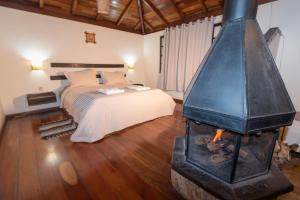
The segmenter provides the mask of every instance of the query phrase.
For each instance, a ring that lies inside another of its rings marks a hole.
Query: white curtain
[[[200,20],[186,24],[166,29],[164,35],[164,50],[163,54],[162,83],[162,89],[170,91],[184,92],[192,78],[199,66],[206,53],[211,45],[213,30],[214,18],[205,18],[204,20]]]

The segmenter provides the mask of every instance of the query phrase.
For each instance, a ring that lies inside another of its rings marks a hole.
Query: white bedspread
[[[97,92],[97,90],[102,86],[96,85],[98,86],[82,86],[70,87],[65,90],[62,95],[62,102],[61,106],[66,109],[69,114],[73,116],[74,120],[78,123],[78,127],[74,134],[70,137],[72,142],[87,142],[91,143],[101,139],[106,135],[113,132],[118,131],[130,126],[164,116],[168,115],[172,115],[175,107],[175,103],[169,95],[158,89],[153,89],[145,91],[137,91],[125,89],[125,93],[113,95],[104,95]]]

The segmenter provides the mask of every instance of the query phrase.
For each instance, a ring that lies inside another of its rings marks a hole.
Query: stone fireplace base
[[[179,193],[187,200],[220,200],[204,190],[200,187],[174,170],[172,168],[171,171],[171,181],[173,186],[176,190]]]
[[[174,188],[187,200],[217,200],[221,199],[230,200],[240,200],[238,199],[249,200],[272,199],[289,192],[293,190],[293,185],[289,182],[285,176],[281,174],[277,167],[272,166],[268,174],[237,183],[231,184],[225,182],[205,172],[187,161],[185,156],[186,146],[185,136],[176,138],[173,150],[172,167],[171,175]]]

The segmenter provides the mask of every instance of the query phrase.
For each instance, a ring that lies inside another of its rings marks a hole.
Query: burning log
[[[207,147],[210,152],[212,152],[216,151],[220,149],[220,145],[212,142],[211,142],[207,144]]]
[[[196,136],[194,139],[194,143],[198,145],[205,145],[209,143],[212,139],[212,137],[208,135],[198,135],[200,136]]]

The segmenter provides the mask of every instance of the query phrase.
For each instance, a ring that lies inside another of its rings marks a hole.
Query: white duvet
[[[175,103],[169,95],[158,89],[153,89],[145,91],[138,91],[127,89],[125,89],[125,93],[112,95],[105,95],[98,92],[96,90],[105,86],[93,85],[90,86],[75,86],[67,88],[62,95],[61,105],[74,119],[78,123],[78,127],[74,134],[70,137],[72,142],[87,142],[91,143],[101,139],[106,135],[113,132],[121,130],[127,127],[167,115],[172,115],[175,107]]]

